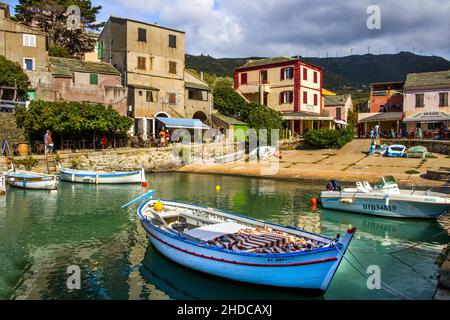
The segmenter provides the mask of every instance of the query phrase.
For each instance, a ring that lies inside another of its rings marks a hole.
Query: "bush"
[[[339,130],[327,129],[321,129],[308,131],[305,135],[305,142],[309,145],[313,147],[320,148],[341,148],[353,140],[354,136],[354,127],[348,126],[347,128]]]
[[[68,49],[62,46],[56,45],[50,48],[48,52],[49,56],[56,57],[64,58],[68,58],[69,57],[69,53]]]

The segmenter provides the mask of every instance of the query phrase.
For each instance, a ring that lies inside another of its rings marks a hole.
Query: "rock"
[[[449,259],[450,255],[449,255],[446,260],[441,267],[440,272],[440,285],[448,289],[450,289],[450,261]]]

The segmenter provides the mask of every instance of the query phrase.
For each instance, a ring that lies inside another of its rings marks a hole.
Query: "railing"
[[[10,111],[9,112],[15,111],[17,107],[22,106],[26,106],[26,102],[15,101],[7,100],[0,100],[0,111],[6,112]]]

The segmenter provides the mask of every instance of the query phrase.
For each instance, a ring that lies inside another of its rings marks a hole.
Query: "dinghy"
[[[386,153],[385,151],[384,156],[391,157],[404,157],[406,153],[406,147],[402,145],[392,145],[388,147]]]
[[[262,146],[255,149],[249,153],[249,157],[250,159],[261,158],[268,158],[274,156],[276,152],[276,148],[275,147],[267,146]]]
[[[351,241],[356,229],[350,228],[342,238],[338,235],[334,239],[290,227],[282,226],[259,220],[200,206],[172,201],[164,201],[149,199],[139,206],[137,213],[152,245],[167,258],[186,267],[202,272],[227,279],[261,285],[307,289],[325,293]],[[126,206],[149,197],[152,192],[131,202]]]
[[[56,190],[58,181],[57,176],[25,171],[16,170],[12,170],[5,173],[4,174],[9,185],[20,188],[29,189],[52,190]]]
[[[215,157],[214,162],[218,164],[224,164],[237,161],[243,159],[245,155],[245,151],[244,150],[240,150],[240,151],[235,152],[219,156]]]
[[[373,187],[366,181],[356,183],[356,188],[342,188],[334,181],[329,182],[327,186],[327,191],[322,191],[320,197],[321,203],[324,208],[365,214],[399,218],[436,218],[446,213],[450,212],[450,198],[446,194],[428,191],[410,190],[400,189],[392,176],[384,177]]]
[[[79,170],[64,168],[60,168],[60,174],[61,180],[72,182],[90,184],[122,184],[141,183],[145,183],[145,173],[143,169],[136,171],[127,172],[117,171],[105,172],[107,171],[97,171]]]

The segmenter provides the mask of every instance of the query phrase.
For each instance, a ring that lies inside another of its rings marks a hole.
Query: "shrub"
[[[308,131],[305,135],[305,142],[309,145],[313,147],[320,148],[341,148],[353,140],[354,136],[354,127],[350,126],[346,128],[340,130],[326,129],[320,129]]]
[[[49,56],[56,57],[67,58],[69,57],[69,53],[68,49],[62,46],[55,45],[55,46],[50,47],[49,51],[48,52]]]

